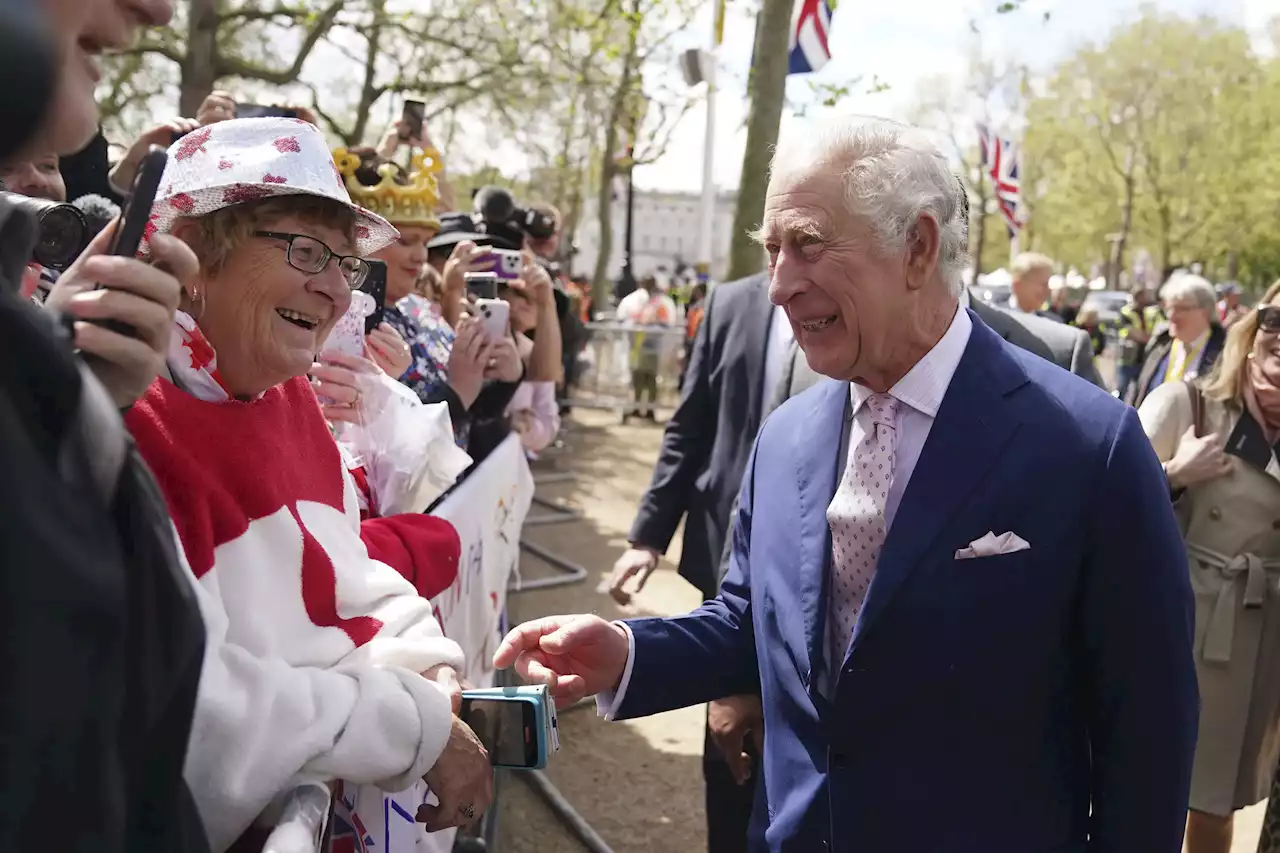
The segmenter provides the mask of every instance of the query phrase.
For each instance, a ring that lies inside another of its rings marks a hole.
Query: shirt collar
[[[964,306],[957,306],[957,310],[947,331],[935,346],[927,353],[889,390],[889,394],[904,404],[931,418],[936,417],[946,391],[967,345],[972,329],[972,322]],[[874,392],[864,386],[850,382],[852,410],[855,416],[863,404]]]

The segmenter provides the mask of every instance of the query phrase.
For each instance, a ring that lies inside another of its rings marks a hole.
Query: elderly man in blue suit
[[[775,853],[1179,853],[1198,713],[1189,570],[1162,472],[1133,410],[1076,376],[1004,342],[958,302],[967,236],[962,190],[941,152],[911,128],[876,120],[846,120],[779,149],[774,161],[761,237],[771,259],[771,300],[784,307],[809,364],[828,379],[782,405],[763,424],[741,491],[730,570],[718,596],[687,616],[610,623],[590,615],[550,617],[516,627],[503,642],[494,662],[552,686],[560,702],[594,693],[610,718],[636,717],[757,689],[762,696],[766,736],[752,829],[753,850]]]

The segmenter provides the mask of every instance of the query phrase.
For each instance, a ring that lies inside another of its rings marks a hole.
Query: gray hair
[[[921,214],[929,213],[939,226],[939,271],[951,292],[958,295],[963,287],[962,274],[968,263],[968,203],[964,188],[944,155],[921,130],[885,119],[857,116],[842,118],[814,129],[808,128],[777,148],[773,159],[771,183],[781,176],[800,177],[819,170],[839,176],[843,182],[847,208],[852,215],[868,223],[878,239],[880,250],[886,254],[904,252]]]
[[[1194,301],[1197,307],[1211,312],[1215,307],[1217,299],[1213,285],[1201,276],[1188,273],[1177,273],[1172,276],[1160,290],[1160,296],[1162,300],[1167,302],[1180,301]]]
[[[1052,273],[1054,264],[1053,260],[1047,256],[1039,253],[1024,252],[1017,255],[1013,260],[1010,266],[1010,273],[1013,279],[1020,280],[1029,273],[1036,271]]]

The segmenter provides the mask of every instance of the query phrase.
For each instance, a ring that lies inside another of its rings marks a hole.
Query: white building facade
[[[633,237],[634,247],[633,270],[637,279],[654,274],[663,269],[671,274],[681,262],[692,266],[702,261],[699,255],[701,224],[701,195],[697,193],[646,191],[637,190],[635,194]],[[713,280],[723,281],[727,270],[736,199],[735,192],[720,192],[717,196],[713,222],[713,255],[710,271]],[[600,236],[596,199],[590,197],[584,204],[583,215],[575,237],[577,252],[573,264],[574,272],[589,276],[593,274],[600,251]],[[623,189],[614,200],[612,211],[613,240],[607,275],[611,281],[620,278],[625,247],[626,197]]]

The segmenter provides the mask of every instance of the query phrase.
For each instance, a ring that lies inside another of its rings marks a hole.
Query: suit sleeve
[[[1092,340],[1088,334],[1082,331],[1076,337],[1072,354],[1071,367],[1072,372],[1099,387],[1108,390],[1098,371],[1094,360]]]
[[[723,579],[719,595],[688,615],[657,619],[627,620],[634,641],[630,676],[625,696],[613,715],[615,719],[630,719],[738,694],[758,693],[760,688],[752,619],[750,580],[750,542],[752,507],[752,487],[755,464],[753,456],[740,491],[732,535],[733,548],[728,575]]]
[[[1133,409],[1124,410],[1105,459],[1101,480],[1094,494],[1088,555],[1084,567],[1079,615],[1085,680],[1082,693],[1087,703],[1092,759],[1092,806],[1089,853],[1128,853],[1133,850],[1178,852],[1181,848],[1197,732],[1199,701],[1193,654],[1194,606],[1184,545],[1168,498],[1164,477]]]
[[[629,535],[629,542],[662,552],[666,551],[685,512],[697,477],[707,464],[715,438],[716,414],[710,379],[712,371],[710,337],[715,321],[714,312],[717,301],[715,291],[708,297],[705,315],[698,329],[686,373],[680,404],[666,427],[660,452],[651,483],[643,497]]]

